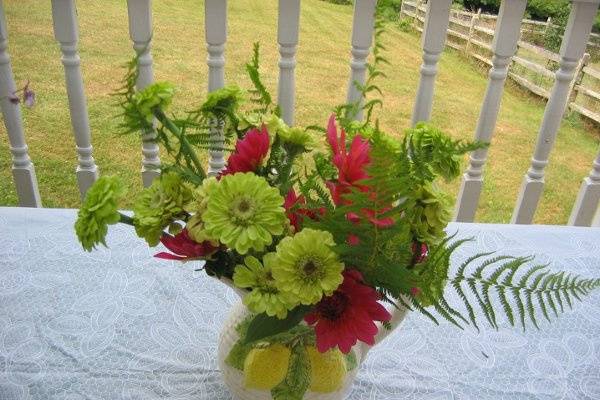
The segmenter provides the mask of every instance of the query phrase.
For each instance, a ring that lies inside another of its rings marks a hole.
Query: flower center
[[[317,313],[327,320],[334,321],[338,320],[347,308],[349,300],[346,294],[339,291],[335,291],[331,296],[325,297],[317,304],[316,309]]]
[[[254,202],[250,199],[246,197],[240,197],[232,202],[230,209],[232,218],[235,224],[245,226],[249,223],[251,219],[255,214],[255,207]]]
[[[301,271],[302,277],[306,279],[311,282],[315,281],[322,278],[323,272],[322,264],[319,259],[308,257],[302,257],[296,265],[298,271]]]
[[[317,267],[313,261],[311,260],[304,265],[304,271],[307,276],[311,276],[312,275],[317,271]]]
[[[250,207],[250,203],[245,199],[243,199],[238,205],[238,210],[243,213],[249,211]]]

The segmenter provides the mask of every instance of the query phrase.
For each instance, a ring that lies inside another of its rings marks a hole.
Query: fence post
[[[361,0],[355,2],[354,9],[353,24],[351,42],[351,50],[352,58],[350,63],[351,71],[347,93],[347,102],[350,104],[358,103],[360,107],[353,117],[354,120],[360,121],[363,117],[363,109],[362,111],[363,97],[362,93],[358,88],[356,84],[364,85],[366,77],[367,61],[374,35],[376,6],[377,0]]]
[[[569,89],[576,68],[585,51],[594,20],[599,6],[600,0],[573,0],[568,23],[564,35],[560,53],[561,57],[552,92],[546,107],[543,120],[539,132],[535,150],[530,167],[524,177],[517,201],[514,210],[511,223],[524,224],[531,224],[543,191],[544,185],[545,168],[548,163],[549,156],[553,146],[568,102]]]
[[[471,14],[471,20],[467,42],[465,46],[465,55],[469,56],[469,51],[473,37],[475,33],[475,28],[480,18],[481,14],[481,8],[479,8],[477,13],[475,14]]]
[[[154,82],[153,72],[153,61],[151,53],[152,25],[152,0],[127,0],[130,37],[133,43],[133,48],[138,58],[137,65],[139,74],[136,83],[136,88],[139,92]],[[142,132],[142,170],[141,174],[144,187],[150,186],[155,178],[160,175],[160,166],[159,147],[156,141],[156,130],[151,129]]]
[[[278,23],[278,39],[280,56],[279,65],[278,104],[281,107],[282,117],[288,126],[292,126],[294,121],[295,99],[295,79],[296,53],[299,35],[300,5],[300,0],[279,0]]]
[[[583,69],[589,62],[591,57],[589,53],[585,53],[579,62],[576,68],[574,73],[574,77],[569,87],[568,98],[568,105],[575,102],[577,95],[577,91],[575,90],[575,86],[582,82],[583,76]]]
[[[20,104],[11,100],[11,95],[16,92],[17,88],[15,83],[9,55],[7,51],[8,43],[8,35],[2,0],[0,0],[0,105],[9,142],[9,149],[12,155],[12,172],[20,207],[42,207],[34,165],[30,159],[24,133]]]
[[[412,116],[412,127],[421,121],[428,121],[430,118],[434,94],[435,80],[437,73],[437,67],[438,61],[445,46],[449,22],[451,4],[452,0],[441,0],[431,1],[427,2],[427,11],[422,35],[423,61],[420,71],[420,80]]]
[[[208,77],[208,91],[209,93],[224,87],[225,83],[225,75],[224,71],[225,61],[224,53],[227,36],[227,0],[205,0],[205,39],[207,46],[207,64],[209,68]],[[222,147],[224,147],[224,136],[221,124],[217,121],[211,121],[211,142],[216,148],[209,151],[208,172],[208,176],[216,176],[226,165],[225,155]]]
[[[419,20],[419,13],[422,0],[416,0],[415,5],[414,17],[413,22],[413,27],[414,27],[416,31],[417,26],[418,28]]]
[[[547,35],[549,30],[552,26],[552,18],[550,17],[548,17],[543,33],[544,37],[545,36]]]
[[[56,39],[59,43],[62,54],[71,122],[78,155],[78,162],[76,173],[81,199],[85,198],[86,192],[98,177],[98,169],[92,155],[91,135],[84,86],[80,66],[80,58],[77,50],[79,36],[76,12],[76,6],[74,0],[52,0],[52,10],[54,34]]]
[[[578,195],[568,222],[568,225],[580,226],[591,226],[595,215],[598,209],[600,198],[600,151],[594,161],[592,169],[588,176],[583,179]]]
[[[495,129],[505,83],[511,59],[516,52],[521,25],[526,6],[526,0],[503,0],[496,26],[492,47],[493,51],[492,64],[489,74],[489,81],[480,114],[475,135],[475,139],[479,141],[489,143],[493,135]],[[483,184],[483,171],[487,156],[487,149],[481,149],[470,153],[469,167],[463,176],[457,203],[455,217],[458,222],[470,222],[474,220]]]

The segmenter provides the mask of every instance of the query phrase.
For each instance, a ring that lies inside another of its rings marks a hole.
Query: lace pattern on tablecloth
[[[221,381],[215,358],[218,333],[229,308],[237,299],[232,291],[198,271],[192,263],[184,265],[152,258],[154,253],[125,226],[113,227],[108,239],[109,248],[85,254],[77,243],[73,231],[75,213],[71,210],[18,209],[0,208],[0,400],[46,399],[124,399],[131,400],[174,399],[231,399]],[[351,400],[448,399],[548,399],[583,400],[600,399],[600,293],[594,293],[584,304],[579,303],[550,326],[540,318],[541,331],[504,328],[497,332],[484,326],[480,334],[471,328],[461,331],[443,321],[438,328],[422,315],[411,314],[400,329],[371,351],[359,374],[351,396]],[[550,262],[554,267],[592,277],[600,275],[600,230],[559,227],[452,224],[448,231],[459,231],[459,237],[473,236],[475,240],[459,249],[453,260],[455,266],[476,251],[497,251],[514,255],[536,254],[539,262]]]

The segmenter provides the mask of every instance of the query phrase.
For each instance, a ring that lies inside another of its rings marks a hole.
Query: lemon
[[[311,370],[311,381],[310,390],[314,392],[327,393],[338,391],[343,385],[347,372],[345,359],[341,352],[337,349],[330,350],[324,353],[320,353],[315,347],[307,347],[308,355],[310,360]]]
[[[290,349],[280,344],[274,344],[265,348],[254,349],[249,352],[245,360],[244,365],[245,384],[246,388],[262,390],[271,390],[285,378],[287,374],[291,352]]]

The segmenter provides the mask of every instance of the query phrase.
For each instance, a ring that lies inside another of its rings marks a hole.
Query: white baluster
[[[579,193],[568,222],[569,225],[582,226],[591,226],[599,205],[600,199],[600,151],[593,163],[593,167],[588,177],[583,180]]]
[[[42,207],[34,166],[28,154],[28,148],[25,141],[20,105],[9,101],[13,94],[17,90],[7,49],[8,43],[8,34],[2,1],[0,0],[0,104],[9,140],[9,148],[12,155],[12,171],[20,206],[27,207]]]
[[[62,54],[62,62],[64,67],[67,93],[69,105],[71,122],[78,155],[78,164],[76,172],[80,194],[82,199],[90,186],[94,183],[98,176],[98,169],[92,156],[91,138],[88,113],[80,65],[80,59],[77,48],[79,38],[75,0],[52,0],[52,10],[54,33],[56,39],[59,43]]]
[[[573,0],[569,20],[565,32],[560,52],[561,56],[555,82],[550,99],[547,104],[531,165],[524,178],[513,214],[511,223],[526,224],[531,223],[542,193],[544,185],[544,171],[567,105],[570,83],[574,77],[574,71],[583,55],[586,47],[600,0]]]
[[[227,35],[227,0],[205,0],[205,33],[208,53],[207,62],[209,69],[209,74],[208,91],[210,92],[224,87],[224,67],[225,63],[224,52]],[[226,163],[223,150],[213,150],[209,152],[209,163],[208,176],[216,176],[224,167]],[[214,127],[211,131],[212,137],[212,143],[217,147],[224,147],[224,138],[222,130],[218,122],[215,120]]]
[[[280,56],[279,65],[280,71],[279,75],[278,96],[278,104],[281,109],[283,119],[289,127],[293,124],[294,120],[295,98],[295,77],[296,55],[299,33],[300,7],[300,0],[279,0],[278,33],[278,39]]]
[[[428,2],[425,22],[422,39],[423,55],[423,63],[421,67],[421,75],[417,94],[413,112],[412,121],[412,126],[421,121],[429,121],[432,108],[435,82],[435,78],[437,74],[437,64],[444,48],[449,24],[450,10],[452,0],[434,0]]]
[[[152,22],[152,4],[151,0],[127,0],[130,38],[133,42],[133,47],[138,57],[138,69],[139,73],[136,85],[136,90],[142,90],[154,82],[153,73],[153,60],[151,54]],[[155,140],[157,132],[153,131],[142,132],[142,180],[145,187],[150,186],[155,178],[160,175],[160,168],[159,147]]]
[[[520,35],[520,28],[526,6],[526,0],[503,0],[501,7],[492,46],[494,54],[492,61],[493,66],[490,70],[487,90],[480,114],[475,136],[476,140],[489,143],[494,132],[508,70],[512,56],[516,53],[517,45]],[[463,177],[456,209],[456,220],[460,222],[472,222],[474,219],[483,184],[483,170],[487,155],[487,149],[482,149],[474,152],[470,155],[470,165]]]
[[[351,74],[348,87],[347,102],[352,103],[358,102],[362,105],[362,95],[356,86],[355,82],[363,86],[366,78],[367,59],[373,39],[375,19],[375,11],[377,0],[355,0],[354,11],[352,37],[352,47]],[[353,118],[361,121],[363,112],[360,109]]]

